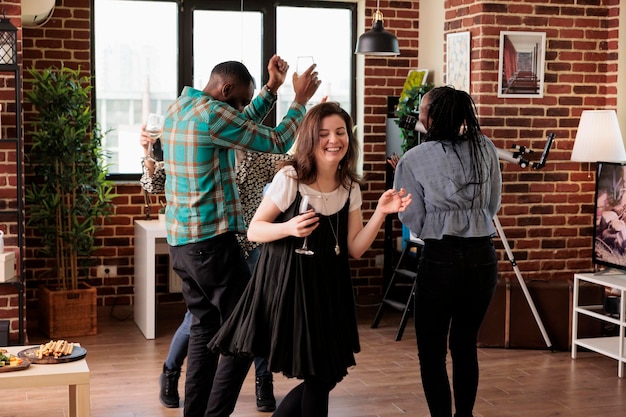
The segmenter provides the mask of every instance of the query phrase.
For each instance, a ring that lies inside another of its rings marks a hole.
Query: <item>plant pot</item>
[[[86,336],[97,334],[97,294],[96,289],[85,283],[79,283],[79,288],[75,290],[53,290],[44,285],[39,285],[39,329],[47,336],[52,339],[65,339],[73,337]]]

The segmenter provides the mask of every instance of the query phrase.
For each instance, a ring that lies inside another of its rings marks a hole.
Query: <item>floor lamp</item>
[[[570,160],[574,161],[591,163],[600,161],[609,162],[618,162],[626,160],[626,153],[616,113],[614,110],[586,110],[582,112]]]

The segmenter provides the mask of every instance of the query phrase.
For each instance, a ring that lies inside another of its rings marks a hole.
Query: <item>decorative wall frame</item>
[[[546,36],[546,32],[529,32],[501,31],[500,36],[498,87],[498,97],[543,98]]]
[[[454,86],[457,89],[462,90],[468,93],[470,92],[470,32],[459,32],[457,33],[449,33],[446,37],[447,53],[446,84]]]

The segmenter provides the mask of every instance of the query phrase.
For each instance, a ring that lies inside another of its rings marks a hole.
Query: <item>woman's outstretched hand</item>
[[[384,192],[381,196],[378,201],[377,209],[381,210],[383,213],[388,214],[392,213],[403,212],[411,204],[412,200],[411,194],[407,194],[405,189],[402,188],[398,191],[394,189],[390,189]]]

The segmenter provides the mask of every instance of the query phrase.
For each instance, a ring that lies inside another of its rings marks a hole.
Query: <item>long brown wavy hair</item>
[[[315,160],[315,152],[319,145],[320,139],[320,127],[323,119],[332,115],[339,115],[345,122],[348,135],[348,149],[346,154],[339,164],[338,173],[340,184],[348,190],[353,182],[361,184],[362,180],[358,174],[356,168],[359,156],[359,146],[353,131],[353,124],[350,115],[335,102],[322,102],[308,110],[297,132],[294,157],[292,161],[287,161],[284,165],[290,165],[295,168],[299,181],[305,184],[313,184],[318,176]]]

